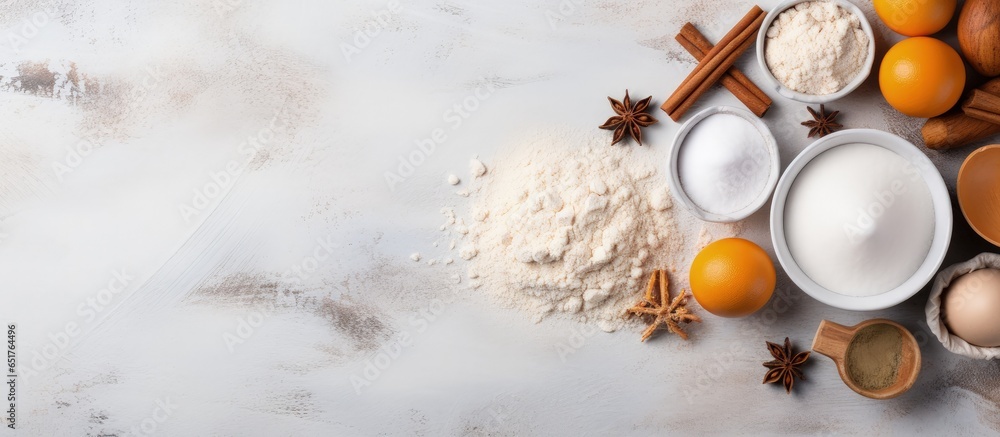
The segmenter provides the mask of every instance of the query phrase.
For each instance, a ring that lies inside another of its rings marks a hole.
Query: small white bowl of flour
[[[778,5],[767,14],[759,31],[756,46],[758,63],[771,88],[784,97],[806,103],[824,103],[836,100],[857,89],[868,77],[873,67],[875,52],[874,33],[863,13],[858,7],[846,0],[789,0]]]

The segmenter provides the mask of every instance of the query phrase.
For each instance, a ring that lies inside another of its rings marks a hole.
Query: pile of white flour
[[[485,290],[497,297],[502,304],[530,311],[538,322],[551,314],[569,315],[583,322],[595,322],[605,331],[614,331],[623,325],[623,313],[641,294],[648,274],[655,268],[668,268],[683,252],[682,234],[678,231],[672,213],[672,200],[665,181],[654,170],[662,163],[639,159],[635,155],[649,156],[648,151],[627,147],[611,147],[604,136],[590,136],[568,140],[563,135],[542,137],[502,156],[502,160],[481,177],[471,199],[471,220],[456,223],[463,238],[459,254],[468,261],[469,284],[474,288]]]

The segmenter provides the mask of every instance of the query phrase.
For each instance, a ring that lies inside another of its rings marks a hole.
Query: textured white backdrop
[[[706,315],[687,343],[666,334],[642,345],[637,325],[609,335],[578,323],[555,320],[534,324],[525,313],[495,307],[486,296],[453,283],[463,264],[429,266],[408,260],[412,251],[439,259],[446,254],[439,207],[466,205],[443,180],[450,171],[467,178],[467,159],[477,154],[490,166],[516,138],[553,128],[593,130],[610,115],[605,96],[653,95],[657,107],[694,65],[672,38],[686,20],[717,41],[752,5],[744,1],[429,1],[389,3],[381,1],[257,0],[160,1],[3,1],[0,18],[0,322],[19,324],[19,435],[127,435],[149,431],[162,435],[385,435],[914,434],[975,434],[1000,432],[1000,367],[950,355],[930,336],[922,317],[926,291],[893,309],[866,314],[832,309],[804,295],[781,275],[778,296],[756,317],[735,321]],[[921,338],[925,369],[913,390],[897,400],[873,401],[855,394],[839,381],[831,361],[815,355],[794,395],[760,384],[768,356],[763,342],[790,336],[798,348],[807,348],[821,318],[847,324],[881,316],[902,322]],[[846,126],[881,128],[918,142],[920,122],[892,112],[871,79],[850,97],[834,104]],[[807,144],[804,106],[776,97],[766,121],[780,143],[783,165]],[[389,189],[384,176],[439,128],[446,137],[406,180]],[[663,162],[676,125],[657,109],[661,123],[646,130],[647,148],[630,147],[640,156]],[[959,213],[948,265],[990,248],[967,228]],[[735,230],[769,249],[766,209],[747,220],[740,229],[711,225],[704,230],[718,238]],[[951,186],[967,148],[947,153],[928,152]],[[488,82],[497,88],[459,123],[449,111]],[[898,38],[879,23],[868,2],[860,2],[876,30],[880,52]],[[739,102],[719,89],[697,107]],[[703,229],[682,211],[692,246]],[[118,293],[102,292],[117,274],[130,279]],[[738,65],[760,83],[752,53]],[[358,395],[351,377],[365,378]],[[371,38],[356,37],[367,26]]]

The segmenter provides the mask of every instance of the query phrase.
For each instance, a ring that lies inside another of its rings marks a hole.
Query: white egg
[[[943,298],[943,312],[946,323],[951,333],[976,346],[985,347],[1000,347],[1000,269],[985,268],[964,275],[955,280],[946,291]]]

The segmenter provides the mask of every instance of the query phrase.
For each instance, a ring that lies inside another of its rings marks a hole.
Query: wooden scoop
[[[812,346],[813,350],[832,359],[835,363],[842,379],[849,388],[862,395],[874,399],[888,399],[896,397],[910,389],[914,384],[919,373],[921,365],[921,355],[920,350],[912,333],[900,324],[886,319],[871,319],[850,327],[845,326],[825,320],[821,321]],[[896,380],[886,388],[875,391],[864,389],[855,382],[847,370],[845,356],[851,343],[856,335],[862,328],[878,324],[885,324],[890,325],[898,329],[902,337],[902,354],[897,374]]]

